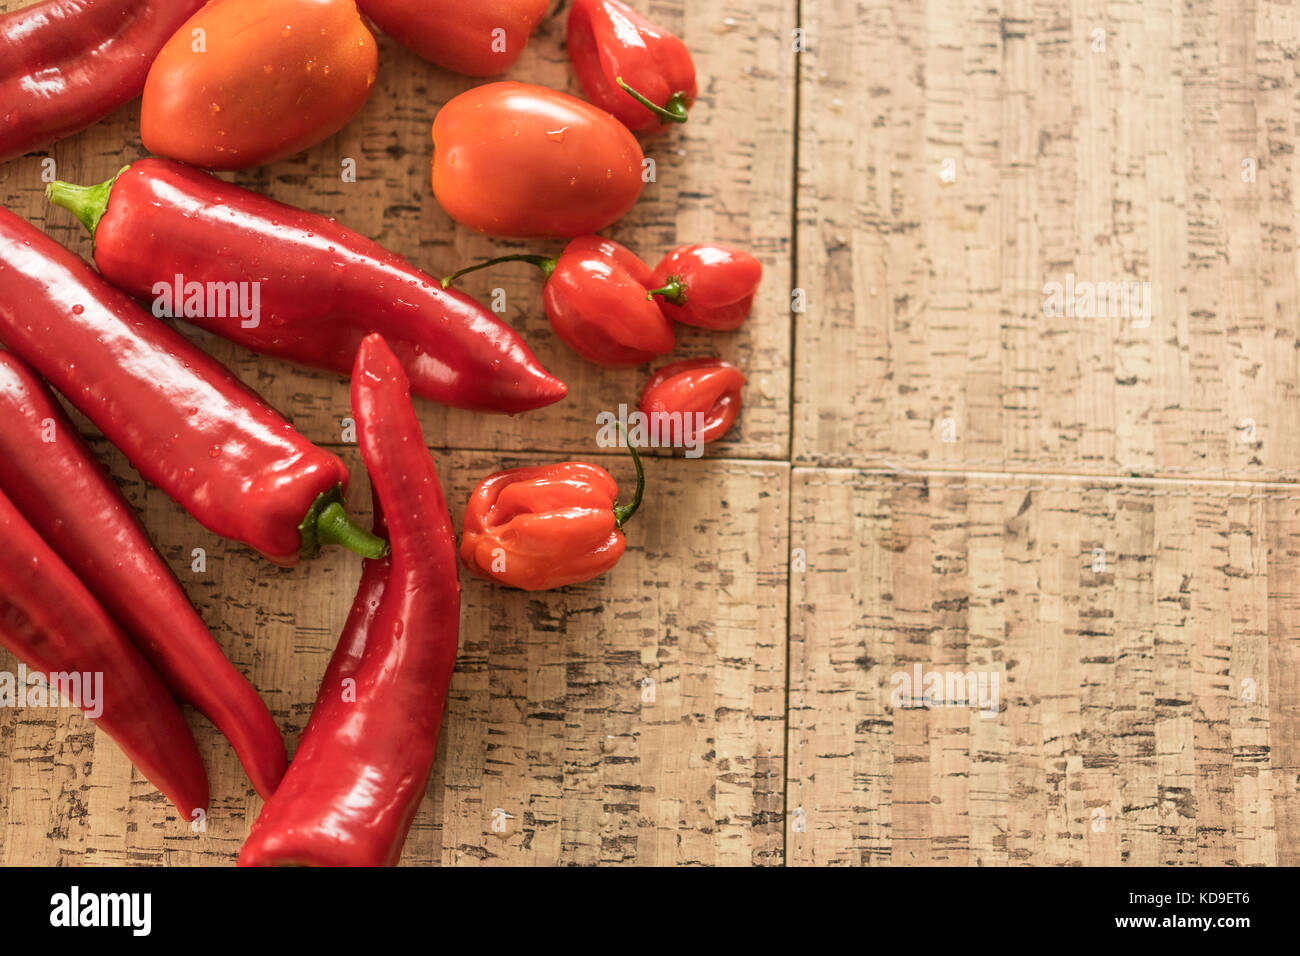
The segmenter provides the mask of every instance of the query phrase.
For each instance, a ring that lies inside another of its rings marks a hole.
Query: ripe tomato
[[[516,238],[573,237],[597,232],[620,218],[634,205],[642,189],[642,150],[633,135],[609,113],[567,94],[539,86],[515,82],[498,82],[476,87],[452,99],[439,112],[433,124],[432,184],[437,200],[454,220],[487,235]]]
[[[357,0],[361,10],[384,32],[420,56],[446,69],[472,76],[487,77],[505,72],[520,56],[531,34],[546,12],[550,0],[414,0]]]
[[[298,153],[337,132],[362,107],[376,78],[377,46],[351,0],[212,0],[181,27],[162,49],[149,72],[143,92],[141,119],[142,142],[149,151],[211,169],[241,169],[264,164]]]

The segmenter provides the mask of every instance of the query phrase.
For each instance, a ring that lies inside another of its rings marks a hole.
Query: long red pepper
[[[348,474],[340,458],[311,444],[226,368],[161,321],[144,312],[125,293],[109,285],[80,258],[10,211],[0,208],[0,339],[70,400],[124,453],[145,478],[169,494],[211,531],[247,544],[285,566],[315,555],[322,543],[337,543],[373,557],[383,553],[384,543],[350,522],[341,504]]]
[[[96,724],[114,739],[137,768],[177,807],[187,821],[209,804],[207,776],[191,732],[177,704],[161,680],[81,582],[4,495],[0,494],[0,615],[0,642],[23,662],[48,676],[80,674],[82,700],[76,702]],[[98,685],[100,700],[89,701],[84,682],[88,674]]]
[[[352,380],[352,398],[361,452],[371,478],[376,504],[376,532],[388,531],[392,557],[366,563],[353,609],[321,686],[313,713],[283,783],[261,812],[240,855],[239,865],[395,865],[430,775],[457,650],[459,617],[459,592],[454,535],[439,480],[411,404],[409,386],[398,360],[377,334],[362,341]]]
[[[118,622],[175,693],[198,708],[228,737],[258,792],[268,798],[282,778],[287,763],[283,739],[269,711],[253,687],[226,658],[120,492],[86,446],[58,402],[36,375],[11,352],[0,351],[0,489]]]
[[[170,36],[204,4],[204,0],[49,0],[0,16],[0,163],[81,130],[140,94],[154,57]]]
[[[450,291],[394,253],[330,219],[286,205],[170,160],[150,158],[134,163],[110,181],[86,188],[56,182],[47,189],[51,200],[75,212],[95,238],[94,259],[104,277],[139,298],[155,298],[176,283],[257,283],[261,314],[255,324],[228,309],[226,317],[184,314],[185,319],[252,350],[339,372],[350,372],[360,340],[373,331],[383,334],[404,365],[417,394],[455,407],[511,413],[538,408],[563,398],[567,387],[544,370],[519,335],[464,293]]]

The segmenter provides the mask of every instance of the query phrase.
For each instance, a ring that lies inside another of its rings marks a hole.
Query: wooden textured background
[[[722,354],[749,374],[740,425],[701,461],[655,457],[624,561],[607,577],[559,592],[525,595],[464,576],[461,652],[437,767],[405,852],[406,864],[1300,864],[1300,477],[1295,151],[1300,110],[1300,19],[1289,2],[960,2],[956,0],[640,0],[636,5],[689,41],[701,74],[701,100],[687,126],[646,142],[659,174],[634,211],[609,232],[653,261],[674,244],[711,238],[753,248],[766,267],[754,315],[738,333],[682,332],[677,355]],[[0,710],[0,861],[11,864],[229,864],[261,805],[223,740],[194,718],[214,793],[206,832],[196,834],[77,711]],[[240,183],[340,219],[436,273],[514,245],[471,235],[443,215],[428,187],[429,127],[439,106],[475,82],[438,71],[381,37],[381,73],[372,99],[345,131],[300,157],[233,177]],[[226,651],[260,688],[293,746],[352,597],[359,562],[340,553],[286,572],[208,534],[99,440],[97,444]],[[581,454],[630,479],[627,464],[594,448],[595,413],[636,399],[645,370],[605,371],[578,360],[549,333],[532,270],[522,266],[466,281],[471,294],[506,289],[509,320],[572,390],[562,405],[510,420],[419,406],[456,518],[473,483],[499,467]],[[197,338],[353,469],[356,511],[368,501],[364,469],[339,429],[349,412],[346,382]],[[60,178],[96,182],[142,154],[135,105],[50,150]],[[1076,281],[1151,283],[1151,319],[1047,315],[1044,285]],[[0,166],[0,201],[89,256],[80,226],[42,201],[41,154]],[[998,680],[996,706],[898,706],[891,691],[912,669]],[[562,48],[564,4],[559,2],[509,76],[577,91]],[[357,183],[340,181],[343,159],[357,161]],[[191,572],[191,549],[202,547],[208,569]]]

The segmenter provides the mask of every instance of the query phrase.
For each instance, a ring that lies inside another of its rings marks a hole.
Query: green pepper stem
[[[665,122],[686,123],[688,118],[687,94],[683,91],[673,93],[663,107],[654,103],[641,93],[631,87],[620,77],[616,77],[616,81],[619,86],[642,105]]]
[[[686,301],[686,289],[681,276],[670,276],[665,286],[647,291],[647,300],[652,300],[654,295],[663,295],[666,301],[674,305],[683,305]]]
[[[620,423],[619,428],[624,437],[625,443],[632,457],[636,473],[637,481],[635,493],[631,502],[621,505],[616,501],[613,508],[617,528],[622,529],[627,520],[633,516],[641,504],[645,485],[643,466],[637,448],[628,437],[625,429]]]
[[[100,221],[106,212],[111,190],[117,179],[130,166],[123,166],[112,178],[97,184],[86,186],[60,181],[51,182],[47,187],[46,196],[48,200],[73,212],[94,239]]]
[[[347,514],[343,506],[341,484],[318,495],[299,527],[301,537],[300,556],[304,559],[315,558],[323,544],[338,544],[367,558],[374,559],[385,557],[390,550],[387,542],[356,525]]]
[[[322,544],[337,544],[347,548],[364,557],[372,559],[382,558],[389,553],[389,546],[387,542],[368,532],[352,521],[341,504],[333,501],[325,507],[318,516],[316,530],[318,542]]]
[[[446,289],[457,279],[462,276],[494,265],[510,262],[525,262],[537,266],[544,273],[544,279],[549,279],[558,263],[558,258],[552,258],[539,255],[525,254],[513,254],[490,259],[457,271],[441,279],[442,288]]]

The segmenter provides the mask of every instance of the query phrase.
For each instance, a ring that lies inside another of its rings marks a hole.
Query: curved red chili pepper
[[[0,494],[0,611],[0,643],[30,667],[47,674],[99,675],[100,716],[90,718],[115,740],[135,766],[177,807],[187,821],[208,806],[208,779],[191,732],[177,704],[160,679],[92,595],[4,495]]]
[[[674,362],[660,368],[645,385],[639,408],[650,420],[659,415],[702,415],[703,426],[695,432],[697,440],[707,443],[722,437],[737,419],[741,406],[741,392],[746,380],[742,372],[734,366],[720,359],[693,359]]]
[[[644,489],[644,475],[637,450],[629,443],[637,474],[637,487],[632,501],[625,505],[617,503],[618,487],[611,475],[600,467],[584,462],[567,462],[554,465],[511,469],[491,474],[477,485],[467,504],[459,556],[474,574],[529,591],[557,588],[586,581],[609,571],[621,557],[627,544],[622,528],[640,505]]]
[[[661,130],[671,123],[684,123],[698,93],[695,68],[686,45],[676,36],[660,28],[617,0],[575,0],[567,24],[567,48],[576,73],[589,101],[618,117],[633,132]]]
[[[285,743],[270,713],[252,685],[226,658],[121,493],[90,452],[50,391],[12,352],[0,351],[0,489],[115,619],[175,693],[198,708],[229,739],[259,794],[269,797],[286,771]]]
[[[454,535],[436,471],[411,405],[409,386],[399,362],[377,334],[362,341],[351,385],[360,448],[372,481],[377,505],[375,532],[388,531],[392,556],[366,563],[356,600],[320,689],[313,713],[283,783],[261,812],[240,855],[239,865],[390,866],[398,862],[409,827],[428,784],[457,650],[459,619],[459,592]]]
[[[255,283],[261,310],[254,325],[229,308],[226,315],[184,314],[184,319],[255,351],[338,372],[351,372],[359,342],[370,332],[381,332],[401,359],[417,394],[455,407],[510,413],[539,408],[564,398],[567,388],[544,369],[517,333],[468,296],[443,290],[438,282],[387,249],[336,222],[230,184],[200,170],[158,157],[134,163],[108,182],[85,187],[53,182],[46,191],[52,201],[72,210],[95,237],[94,259],[104,277],[138,298],[155,299],[181,276],[185,284]]]
[[[647,264],[621,244],[592,234],[572,239],[558,258],[521,254],[502,256],[461,270],[441,280],[445,287],[460,276],[501,262],[524,261],[540,267],[545,277],[543,300],[549,321],[558,336],[584,359],[609,367],[640,366],[673,349],[675,337],[671,323],[647,296],[651,271]]]
[[[348,474],[340,458],[311,444],[226,368],[167,325],[140,309],[125,293],[109,285],[81,259],[8,210],[0,209],[0,339],[80,409],[150,482],[166,492],[212,532],[244,542],[278,563],[289,565],[317,553],[321,543],[338,543],[369,556],[381,554],[385,544],[351,523],[341,504]]]
[[[685,324],[718,330],[731,330],[740,326],[749,314],[762,277],[762,265],[756,258],[746,252],[720,244],[707,243],[680,247],[669,252],[655,269],[651,278],[652,294],[663,296],[660,307],[669,318]]]
[[[0,16],[0,163],[82,130],[141,94],[152,60],[170,37],[206,0],[47,0]]]

